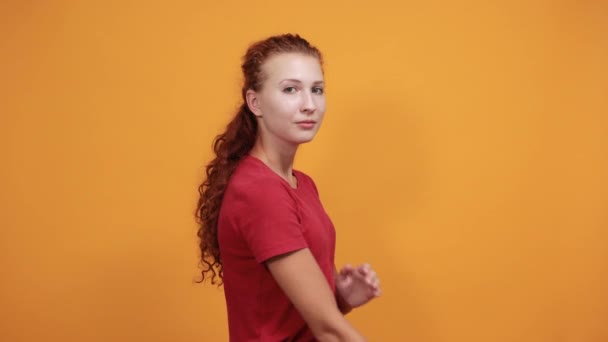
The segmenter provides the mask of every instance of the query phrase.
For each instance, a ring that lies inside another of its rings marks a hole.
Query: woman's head
[[[275,144],[296,146],[309,141],[313,139],[323,119],[326,107],[323,76],[320,64],[315,57],[298,53],[284,53],[269,57],[262,66],[263,81],[258,90],[249,89],[246,93],[246,100],[249,108],[257,118],[258,124],[258,134],[262,136],[263,140]]]
[[[215,138],[213,146],[216,157],[206,166],[206,178],[199,187],[199,198],[196,216],[199,224],[198,235],[200,242],[202,273],[201,283],[207,277],[211,277],[212,284],[217,276],[222,277],[222,265],[217,236],[217,226],[220,207],[227,184],[240,159],[252,149],[259,134],[274,143],[295,145],[312,140],[317,131],[325,113],[325,103],[321,52],[298,35],[285,34],[268,38],[251,45],[244,56],[242,67],[244,78],[242,93],[243,102],[235,116],[227,126],[225,132]]]
[[[264,139],[275,143],[295,145],[312,140],[321,124],[326,108],[324,89],[324,80],[322,66],[322,58],[320,52],[299,36],[286,35],[271,38],[251,46],[247,53],[242,67],[245,78],[245,83],[243,89],[243,100],[248,108],[257,119],[259,133]]]

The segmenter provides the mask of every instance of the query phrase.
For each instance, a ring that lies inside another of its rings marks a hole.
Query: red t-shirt
[[[335,233],[333,224],[323,208],[315,185],[311,178],[301,172],[294,170],[298,185],[295,189],[259,159],[247,155],[241,161],[230,179],[224,195],[218,222],[218,236],[223,269],[223,277],[228,316],[230,342],[315,341],[314,337],[302,317],[276,282],[264,263],[269,258],[308,247],[325,276],[331,289],[335,294],[334,269]]]

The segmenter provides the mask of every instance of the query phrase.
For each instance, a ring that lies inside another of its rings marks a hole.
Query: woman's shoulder
[[[267,197],[278,192],[291,197],[293,191],[298,192],[298,190],[291,189],[288,183],[270,169],[260,160],[250,156],[244,156],[230,178],[226,192],[243,195],[247,197]],[[306,173],[294,168],[293,173],[298,181],[298,189],[307,188],[312,188],[318,193],[316,186],[312,178]]]
[[[237,167],[230,178],[227,191],[240,192],[244,191],[249,193],[257,190],[261,191],[266,190],[278,189],[282,188],[282,181],[274,174],[260,161],[252,157],[246,156],[240,160]]]

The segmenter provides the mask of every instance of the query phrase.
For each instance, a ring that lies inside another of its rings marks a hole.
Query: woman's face
[[[269,57],[262,66],[263,83],[257,92],[250,90],[247,94],[248,104],[253,113],[258,116],[259,127],[264,138],[269,138],[273,141],[295,145],[311,141],[317,132],[322,122],[326,108],[323,72],[318,60],[312,56],[295,53],[283,53]]]

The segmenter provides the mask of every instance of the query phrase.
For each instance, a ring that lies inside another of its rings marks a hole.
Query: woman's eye
[[[313,88],[313,93],[318,94],[322,94],[324,93],[324,89],[321,87],[317,87]]]
[[[286,93],[294,93],[296,90],[296,88],[294,87],[286,87],[283,91]]]

